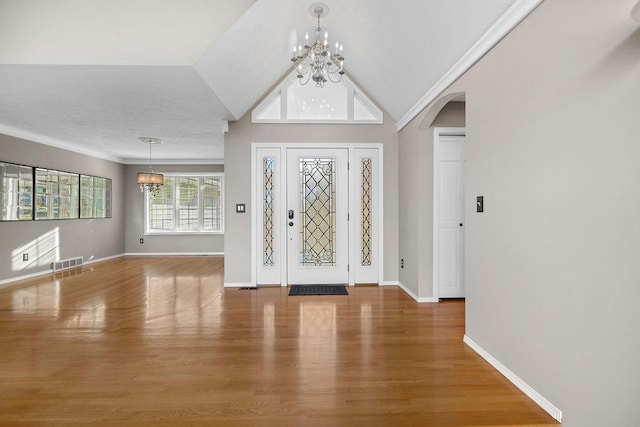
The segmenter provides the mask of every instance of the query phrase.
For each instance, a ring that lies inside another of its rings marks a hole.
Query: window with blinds
[[[200,175],[168,174],[164,173],[164,184],[156,196],[148,196],[146,200],[146,233],[150,234],[193,233],[223,233],[223,174]]]

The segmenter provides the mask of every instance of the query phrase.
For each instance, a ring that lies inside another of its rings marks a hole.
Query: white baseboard
[[[537,404],[559,422],[562,422],[562,411],[556,407],[505,366],[487,352],[470,338],[466,334],[463,339],[464,342],[510,381]]]
[[[235,288],[254,287],[258,287],[249,282],[224,282],[224,287],[227,288]]]
[[[0,280],[0,286],[7,284],[32,278],[49,274],[55,273],[49,267],[49,269],[25,275],[14,277],[8,279]],[[124,256],[124,254],[118,254],[116,255],[94,259],[83,262],[83,264],[77,267],[85,265],[91,264],[117,258]]]
[[[124,256],[224,256],[224,252],[151,252],[147,253],[143,252],[144,253],[125,253]]]
[[[83,262],[83,265],[86,265],[105,261],[122,257],[126,256],[124,255],[126,254],[123,253],[119,254],[102,258],[91,259],[86,261],[87,262]]]
[[[435,303],[439,302],[439,298],[429,297],[419,297],[411,290],[407,287],[401,283],[399,281],[398,286],[413,299],[417,302],[420,303]]]
[[[20,276],[14,277],[8,279],[0,280],[0,286],[7,284],[10,284],[14,282],[28,279],[48,274],[52,274],[54,272],[50,269],[47,270],[38,272]]]
[[[399,286],[399,282],[397,281],[381,281],[380,283],[379,281],[379,286]]]

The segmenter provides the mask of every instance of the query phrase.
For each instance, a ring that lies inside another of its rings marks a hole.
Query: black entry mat
[[[349,295],[344,285],[291,285],[288,296],[297,296],[320,295]]]

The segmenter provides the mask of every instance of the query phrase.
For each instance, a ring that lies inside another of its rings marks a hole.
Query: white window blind
[[[165,174],[164,183],[157,195],[146,197],[146,233],[150,234],[211,233],[222,233],[224,228],[223,223],[223,174],[205,175]]]

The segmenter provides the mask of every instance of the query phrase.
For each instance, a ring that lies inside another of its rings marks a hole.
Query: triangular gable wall
[[[383,124],[383,112],[345,74],[339,83],[326,82],[324,89],[317,87],[311,82],[306,85],[301,85],[297,80],[297,71],[293,70],[252,112],[252,123],[321,123],[344,124]]]

